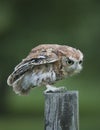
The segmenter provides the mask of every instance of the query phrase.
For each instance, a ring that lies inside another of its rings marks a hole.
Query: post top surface
[[[68,90],[61,92],[52,92],[44,93],[44,95],[57,95],[61,94],[59,95],[64,94],[72,94],[70,95],[74,94],[78,94],[80,92],[77,90],[71,90],[67,91]]]

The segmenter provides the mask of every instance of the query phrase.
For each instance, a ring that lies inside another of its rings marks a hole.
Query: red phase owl
[[[80,72],[82,69],[83,55],[81,51],[77,49],[70,47],[71,46],[52,44],[42,44],[44,45],[40,45],[32,49],[28,56],[24,59],[23,59],[21,63],[18,64],[15,68],[13,72],[8,78],[7,82],[9,86],[12,86],[16,94],[25,95],[23,94],[28,94],[28,93],[32,87],[33,88],[39,86],[45,86],[48,88],[44,91],[46,92],[53,91],[51,92],[60,91],[64,89],[65,88],[58,88],[51,86],[57,81],[63,79]]]

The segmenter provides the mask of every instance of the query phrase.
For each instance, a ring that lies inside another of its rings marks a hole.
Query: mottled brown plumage
[[[61,90],[58,88],[54,88],[49,85],[52,85],[56,81],[67,77],[72,75],[78,73],[82,68],[83,55],[81,51],[71,47],[65,45],[49,44],[42,44],[44,45],[40,45],[32,49],[28,56],[24,59],[23,59],[21,63],[20,63],[15,67],[14,71],[8,78],[7,82],[9,86],[13,86],[13,90],[18,94],[27,94],[30,89],[30,88],[43,85],[47,86],[47,88],[46,92],[49,91],[57,91]]]

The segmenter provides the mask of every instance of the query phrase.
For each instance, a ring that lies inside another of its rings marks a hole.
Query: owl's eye
[[[70,65],[74,64],[74,61],[68,58],[66,62],[66,63]]]
[[[80,59],[79,64],[82,64],[83,61],[81,60]]]

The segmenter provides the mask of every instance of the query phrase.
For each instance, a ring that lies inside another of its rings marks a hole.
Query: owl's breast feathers
[[[26,93],[31,87],[40,86],[46,84],[51,84],[55,82],[55,81],[63,78],[65,73],[63,69],[62,58],[63,56],[68,57],[73,57],[77,59],[79,59],[79,55],[80,51],[68,46],[63,46],[54,44],[50,45],[52,44],[45,45],[45,44],[36,47],[32,49],[28,56],[24,59],[23,59],[21,63],[16,66],[13,73],[9,76],[7,81],[8,85],[13,86],[14,91],[19,94],[22,93]]]

